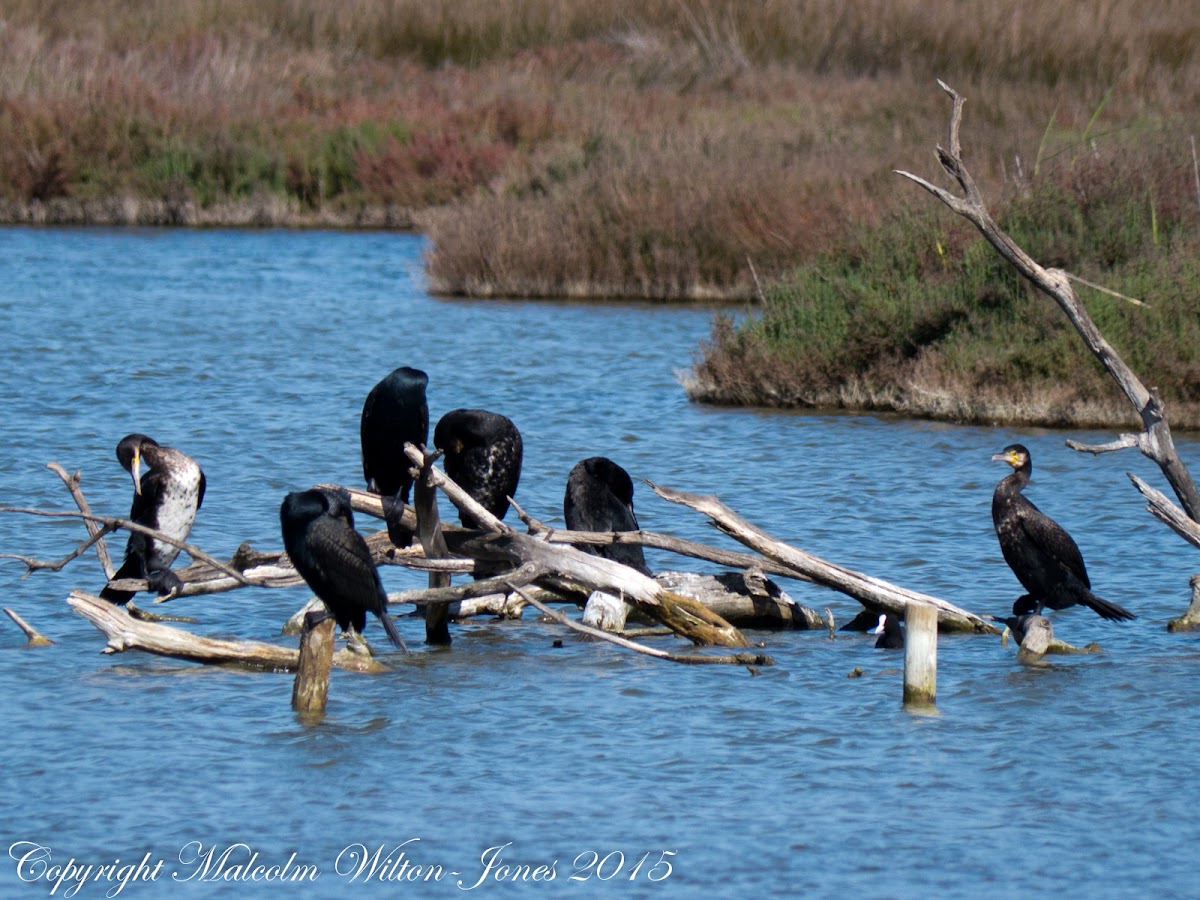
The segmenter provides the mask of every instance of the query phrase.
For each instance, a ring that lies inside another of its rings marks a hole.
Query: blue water
[[[1027,670],[996,637],[941,638],[937,716],[918,716],[901,709],[901,656],[875,651],[867,635],[751,632],[777,662],[756,677],[740,668],[678,666],[576,638],[536,619],[456,625],[451,650],[425,649],[420,622],[398,620],[414,654],[384,654],[393,671],[380,677],[334,672],[326,721],[307,727],[291,713],[289,676],[213,669],[136,653],[102,656],[103,637],[63,602],[72,587],[98,590],[104,579],[93,555],[22,580],[23,565],[0,560],[4,601],[57,643],[34,650],[6,619],[0,620],[0,896],[48,896],[62,871],[12,859],[40,846],[54,865],[107,866],[114,879],[147,865],[119,896],[516,896],[828,896],[877,897],[1193,895],[1198,887],[1185,851],[1200,835],[1200,808],[1186,761],[1200,734],[1200,636],[1167,634],[1166,622],[1186,609],[1195,552],[1148,516],[1124,472],[1162,483],[1155,467],[1131,453],[1086,458],[1064,448],[1065,433],[965,427],[864,416],[806,415],[706,408],[687,403],[677,378],[710,330],[709,309],[431,299],[423,290],[420,238],[390,234],[0,229],[0,404],[7,448],[0,455],[0,504],[74,509],[48,461],[83,472],[83,489],[97,511],[124,515],[131,491],[112,451],[121,435],[141,430],[194,456],[210,485],[192,542],[226,557],[243,541],[276,550],[282,494],[328,480],[359,486],[358,418],[366,391],[396,365],[426,369],[432,419],[457,406],[505,411],[525,434],[526,463],[517,499],[537,518],[560,522],[565,473],[583,456],[610,455],[638,478],[719,497],[780,540],[981,613],[1004,611],[1020,589],[999,555],[988,513],[992,487],[1008,469],[988,457],[1018,438],[1034,452],[1032,498],[1076,535],[1099,593],[1137,612],[1137,622],[1112,625],[1079,608],[1054,615],[1057,635],[1078,645],[1098,640],[1105,652]],[[274,640],[306,590],[245,590],[172,604],[204,634]],[[76,545],[79,523],[0,514],[0,552],[57,558]],[[733,547],[695,512],[657,500],[640,481],[636,503],[643,528]],[[848,621],[861,607],[843,595],[785,580],[793,597]],[[424,578],[390,566],[383,573],[389,590],[421,586]],[[103,873],[70,896],[99,897],[121,886]],[[352,875],[362,855],[379,854],[375,879]],[[707,568],[654,551],[651,567]],[[1200,472],[1200,446],[1179,435],[1181,453]]]

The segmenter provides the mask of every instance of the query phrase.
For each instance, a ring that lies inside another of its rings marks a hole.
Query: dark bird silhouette
[[[521,435],[511,421],[503,415],[479,409],[456,409],[443,415],[434,429],[434,445],[444,453],[445,473],[494,516],[502,520],[509,508],[508,497],[514,495],[519,481],[523,451]],[[467,527],[480,527],[473,517],[460,512],[460,522]]]
[[[117,445],[116,456],[122,467],[130,473],[135,486],[129,519],[133,522],[159,531],[181,542],[187,538],[204,497],[206,486],[205,476],[197,463],[179,450],[162,446],[143,434],[134,433],[123,438]],[[169,570],[180,550],[176,546],[134,531],[128,538],[124,560],[112,579],[145,578],[152,590],[168,596],[182,587],[179,577]],[[119,605],[125,605],[137,592],[117,590],[106,586],[100,593],[101,598]],[[147,470],[142,474],[143,463]]]
[[[904,649],[904,633],[899,618],[891,613],[880,614],[878,626],[871,633],[878,635],[875,647],[881,649]]]
[[[321,599],[344,634],[351,630],[361,634],[365,626],[367,611],[378,617],[393,645],[408,650],[387,611],[387,596],[365,540],[355,529],[350,497],[344,490],[311,489],[286,495],[280,507],[280,519],[285,550],[293,565],[317,597]]]
[[[1030,453],[1023,445],[1013,444],[991,458],[1008,464],[1015,470],[998,483],[992,499],[992,518],[1004,558],[1029,595],[1016,602],[1023,608],[1016,615],[1029,612],[1038,613],[1045,607],[1058,610],[1078,604],[1086,605],[1103,618],[1111,620],[1130,620],[1137,617],[1125,609],[1092,593],[1090,582],[1082,556],[1075,542],[1063,528],[1040,510],[1021,493],[1030,480],[1032,468]]]
[[[568,530],[600,532],[637,531],[639,527],[633,508],[633,483],[628,473],[619,465],[604,457],[592,457],[577,463],[569,473],[564,500],[564,516]],[[579,549],[626,565],[646,575],[652,574],[645,562],[642,547],[637,544],[586,545],[578,545]]]
[[[413,479],[410,471],[411,463],[402,451],[406,442],[423,447],[427,441],[429,420],[425,393],[428,380],[426,373],[414,368],[402,367],[396,369],[372,388],[364,403],[360,424],[360,435],[364,476],[368,491],[379,494],[383,498],[385,518],[392,541],[397,547],[408,547],[412,539],[412,532],[400,525],[400,520],[409,497]]]

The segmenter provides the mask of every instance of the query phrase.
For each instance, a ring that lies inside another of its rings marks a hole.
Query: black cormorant
[[[1030,480],[1032,468],[1030,454],[1023,445],[1013,444],[991,459],[1006,462],[1014,469],[995,489],[992,502],[992,518],[1004,558],[1030,596],[1017,601],[1024,611],[1040,613],[1043,608],[1062,609],[1078,604],[1086,605],[1103,618],[1111,620],[1135,619],[1134,615],[1115,603],[1102,599],[1091,592],[1089,579],[1082,556],[1075,542],[1063,528],[1043,513],[1021,493]]]
[[[361,634],[365,626],[367,611],[379,617],[391,642],[398,647],[408,649],[387,612],[387,597],[365,541],[354,527],[350,496],[343,490],[312,489],[287,494],[280,507],[280,519],[285,550],[293,565],[316,595],[321,599],[344,633],[352,629]]]
[[[405,442],[424,447],[428,434],[428,411],[425,394],[428,378],[425,372],[411,367],[401,367],[393,371],[372,389],[365,400],[360,421],[360,434],[364,477],[371,492],[381,495],[390,538],[397,547],[406,547],[411,543],[412,533],[400,525],[400,518],[408,501],[413,479],[410,473],[411,463],[403,452]]]
[[[878,626],[871,632],[879,636],[874,647],[884,649],[904,649],[904,634],[899,618],[891,613],[880,614]]]
[[[161,446],[146,435],[134,433],[123,438],[117,445],[116,456],[123,468],[130,473],[134,483],[134,492],[129,519],[136,523],[162,532],[181,542],[187,538],[203,500],[206,486],[205,476],[197,463],[179,450]],[[166,594],[178,589],[182,584],[169,568],[179,553],[179,548],[135,531],[128,538],[124,561],[112,579],[146,578],[152,590]],[[120,605],[126,604],[137,592],[116,590],[106,586],[100,593],[101,598]],[[143,463],[147,470],[142,474]]]
[[[456,409],[442,416],[434,429],[434,445],[444,452],[444,467],[447,475],[499,520],[503,519],[509,507],[508,498],[514,495],[519,481],[523,452],[521,435],[510,419],[500,414],[478,409]],[[465,527],[479,527],[472,517],[460,512],[460,520]]]
[[[564,501],[564,516],[568,530],[599,532],[637,531],[639,527],[633,508],[633,483],[628,473],[619,465],[604,457],[592,457],[577,463],[568,475]],[[579,549],[619,562],[647,575],[651,573],[645,562],[642,547],[637,544],[608,544],[604,545],[579,545]]]

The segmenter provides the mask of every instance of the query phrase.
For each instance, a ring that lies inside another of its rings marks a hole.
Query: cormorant
[[[408,547],[413,533],[400,525],[400,518],[408,501],[413,479],[410,473],[411,464],[403,451],[405,442],[424,447],[428,434],[428,411],[425,394],[428,378],[425,372],[411,367],[401,367],[390,373],[371,390],[364,403],[360,424],[360,434],[364,476],[368,491],[381,495],[390,538],[397,547]]]
[[[502,415],[479,409],[457,409],[443,415],[434,429],[434,445],[444,452],[444,465],[446,474],[498,519],[503,519],[509,507],[508,497],[513,496],[519,481],[523,452],[521,435],[510,419]],[[480,527],[474,518],[460,512],[460,521],[466,528]]]
[[[891,613],[880,614],[878,626],[871,633],[878,635],[875,647],[882,649],[904,649],[904,633],[899,618]]]
[[[144,434],[134,433],[123,438],[116,447],[116,456],[122,467],[131,474],[134,484],[134,492],[129,519],[136,523],[162,532],[182,542],[187,538],[203,500],[206,486],[205,476],[197,463],[179,450],[162,446]],[[164,595],[179,589],[181,581],[169,568],[179,553],[179,547],[134,531],[128,538],[124,561],[112,579],[146,578],[152,590]],[[117,590],[106,586],[100,593],[100,598],[124,606],[137,592]],[[140,471],[144,462],[147,472]]]
[[[564,500],[564,516],[568,530],[600,532],[637,531],[639,527],[633,508],[633,483],[628,473],[619,465],[604,457],[592,457],[577,463],[569,473]],[[639,544],[609,544],[605,545],[579,545],[579,549],[622,563],[648,576],[652,574],[646,565],[642,548]]]
[[[280,519],[285,550],[293,565],[316,595],[321,599],[344,633],[352,629],[361,634],[365,626],[367,611],[377,615],[393,645],[407,650],[403,640],[387,612],[387,597],[365,541],[355,529],[349,494],[343,490],[313,489],[286,494],[280,508]]]
[[[1032,468],[1030,454],[1023,445],[1013,444],[991,459],[1008,463],[1015,470],[998,483],[992,499],[992,518],[1004,558],[1030,596],[1017,601],[1025,612],[1040,613],[1043,608],[1062,609],[1078,604],[1086,605],[1103,618],[1111,620],[1135,619],[1134,615],[1123,608],[1092,593],[1083,558],[1075,542],[1063,528],[1043,513],[1021,493],[1030,480]]]

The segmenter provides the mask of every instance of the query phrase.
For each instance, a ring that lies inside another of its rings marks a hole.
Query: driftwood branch
[[[661,659],[685,664],[732,664],[753,666],[774,664],[774,660],[765,654],[741,653],[726,656],[680,655],[656,649],[614,634],[582,624],[547,606],[523,589],[514,587],[514,591],[523,596],[528,603],[556,622],[586,636],[607,641],[632,650]]]
[[[975,615],[938,598],[902,588],[832,563],[776,540],[732,511],[713,496],[699,496],[650,484],[651,488],[665,500],[687,506],[708,516],[719,529],[767,557],[825,586],[839,591],[858,600],[870,609],[902,614],[910,603],[928,604],[937,608],[939,627],[944,630],[955,631],[998,633],[994,625]]]
[[[106,653],[139,650],[162,656],[206,664],[223,664],[274,671],[295,671],[299,660],[299,650],[261,642],[221,640],[199,636],[175,627],[138,620],[132,617],[121,607],[76,589],[69,596],[67,602],[107,637]],[[334,655],[334,667],[363,672],[385,671],[388,667],[371,657],[345,649]]]
[[[1104,367],[1140,416],[1144,430],[1140,435],[1125,435],[1117,443],[1136,447],[1159,466],[1190,519],[1200,521],[1200,493],[1175,449],[1165,409],[1155,389],[1146,387],[1104,338],[1075,294],[1066,271],[1043,268],[1018,246],[993,220],[973,179],[963,163],[959,136],[964,99],[944,82],[938,84],[952,99],[948,149],[937,146],[937,157],[943,169],[959,186],[961,197],[909,172],[897,170],[898,174],[915,182],[974,225],[1004,259],[1062,309],[1088,348]],[[1108,445],[1107,449],[1116,449],[1116,445]]]
[[[463,550],[480,559],[503,561],[515,566],[530,562],[539,567],[549,576],[560,578],[620,597],[646,614],[697,644],[736,647],[749,646],[748,642],[737,629],[696,601],[665,589],[653,579],[619,563],[566,546],[553,545],[539,539],[511,531],[507,533],[483,535],[462,545]]]
[[[1183,509],[1176,505],[1162,492],[1152,487],[1141,478],[1131,473],[1126,474],[1147,500],[1146,508],[1153,516],[1166,524],[1179,535],[1194,546],[1200,547],[1200,525],[1186,514]]]
[[[95,515],[90,513],[36,509],[10,506],[0,506],[0,512],[16,513],[41,517],[55,518],[81,519],[86,523],[96,523],[111,531],[119,528],[143,534],[181,549],[194,559],[205,563],[220,572],[244,584],[249,584],[241,572],[211,556],[199,548],[186,542],[178,540],[162,532],[124,518]],[[146,582],[137,582],[144,587]],[[89,537],[88,544],[94,539]]]
[[[584,532],[553,528],[528,514],[515,501],[511,501],[520,518],[529,528],[531,534],[536,534],[553,543],[602,545],[615,544],[635,544],[708,561],[733,568],[758,570],[766,574],[778,575],[806,581],[812,580],[782,565],[756,554],[728,550],[663,534],[641,530],[628,532]]]
[[[46,646],[55,643],[44,636],[24,620],[21,616],[11,609],[5,607],[3,612],[18,626],[27,637],[28,646]]]
[[[59,476],[69,490],[81,513],[91,516],[91,510],[80,488],[81,474],[77,471],[69,476],[58,462],[51,461],[46,467]],[[85,519],[85,526],[90,536],[94,538],[98,557],[106,578],[111,579],[116,569],[103,537],[107,529],[90,520]]]

